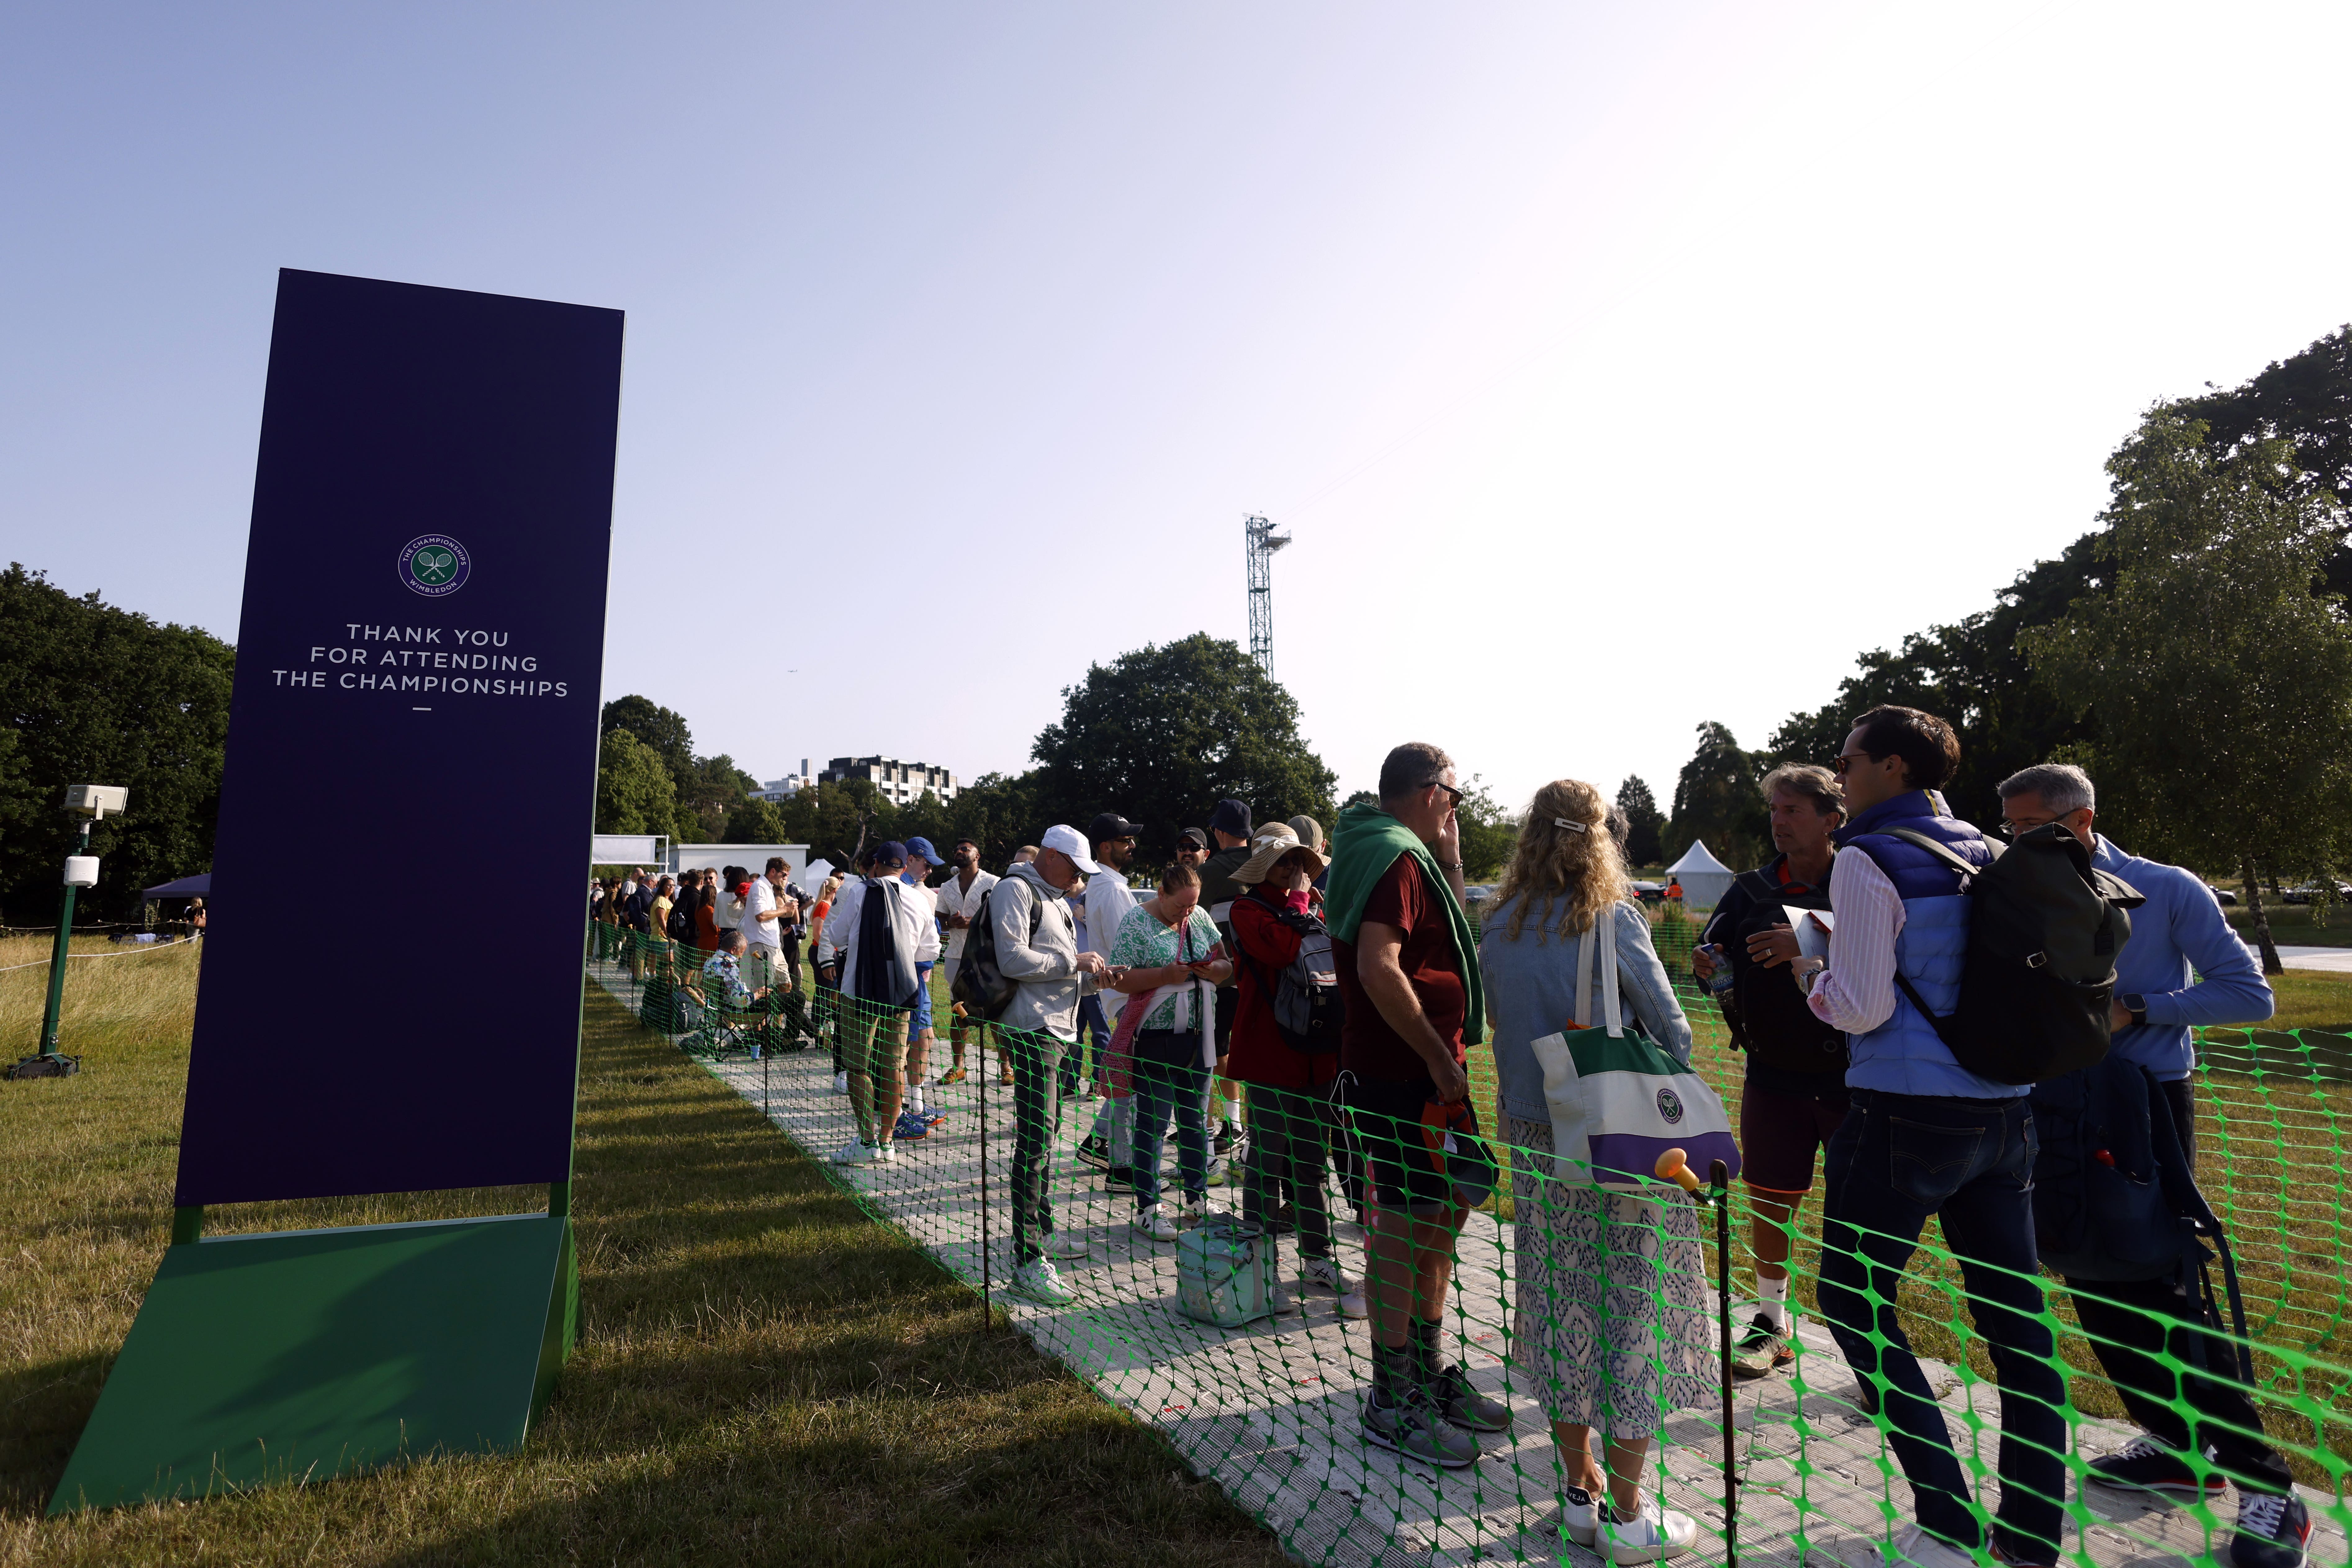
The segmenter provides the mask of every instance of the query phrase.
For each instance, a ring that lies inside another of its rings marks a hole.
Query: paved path
[[[2352,972],[2352,948],[2338,947],[2283,946],[2277,949],[2283,963],[2288,968],[2333,972]]]
[[[1473,1215],[1461,1247],[1456,1294],[1473,1381],[1513,1405],[1514,1431],[1485,1439],[1486,1458],[1463,1470],[1435,1474],[1360,1441],[1357,1409],[1370,1375],[1367,1326],[1339,1318],[1328,1293],[1304,1296],[1304,1313],[1222,1331],[1175,1313],[1175,1248],[1144,1241],[1128,1227],[1132,1198],[1112,1195],[1067,1150],[1089,1128],[1096,1102],[1080,1102],[1066,1118],[1052,1192],[1060,1228],[1082,1230],[1094,1243],[1089,1258],[1060,1266],[1080,1299],[1069,1309],[1044,1309],[997,1292],[1014,1326],[1138,1417],[1160,1428],[1198,1474],[1213,1478],[1273,1531],[1292,1557],[1314,1565],[1559,1562],[1595,1568],[1601,1560],[1558,1535],[1552,1437],[1541,1414],[1500,1353],[1508,1327],[1507,1233],[1490,1215]],[[1806,1556],[1876,1568],[1876,1543],[1907,1518],[1908,1496],[1873,1423],[1854,1407],[1855,1384],[1823,1331],[1803,1322],[1797,1375],[1740,1385],[1735,1428],[1742,1489],[1738,1552],[1740,1562],[1795,1565]],[[836,1168],[844,1186],[976,1289],[982,1285],[981,1082],[934,1091],[950,1120],[890,1165]],[[2187,1510],[2093,1493],[2069,1531],[2098,1565],[2169,1564],[2225,1549],[2232,1503],[2204,1525]],[[856,1134],[846,1097],[834,1095],[828,1058],[812,1050],[712,1068],[811,1155],[824,1158]],[[1710,1408],[1670,1419],[1661,1452],[1666,1503],[1698,1519],[1702,1534],[1684,1565],[1724,1561],[1720,1413]],[[1953,1418],[1953,1440],[1989,1503],[1996,1499],[1997,1401],[1990,1386],[1925,1363]],[[1010,1271],[1003,1181],[1012,1152],[1011,1095],[987,1085],[990,1279],[1000,1286]],[[2127,1430],[2085,1418],[2074,1434],[2084,1459],[2122,1446]],[[2312,1560],[2329,1566],[2348,1563],[2343,1531],[2323,1522]],[[1343,1226],[1341,1251],[1349,1272],[1361,1272],[1360,1232]],[[601,965],[595,974],[621,1001],[635,1006],[625,978]]]

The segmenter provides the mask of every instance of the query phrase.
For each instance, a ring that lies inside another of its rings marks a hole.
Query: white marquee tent
[[[1737,873],[1718,860],[1701,841],[1696,841],[1668,870],[1670,877],[1679,881],[1684,890],[1685,907],[1696,909],[1712,909],[1728,890]]]

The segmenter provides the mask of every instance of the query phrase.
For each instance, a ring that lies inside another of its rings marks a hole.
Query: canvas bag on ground
[[[1276,1314],[1272,1300],[1276,1256],[1260,1226],[1220,1215],[1178,1236],[1178,1309],[1183,1315],[1221,1327],[1238,1327]]]
[[[1601,936],[1601,921],[1614,915],[1605,910],[1579,939],[1575,1013],[1571,1027],[1531,1042],[1551,1114],[1559,1179],[1633,1192],[1656,1187],[1655,1162],[1670,1147],[1685,1149],[1689,1167],[1703,1177],[1717,1159],[1735,1176],[1741,1166],[1727,1109],[1713,1089],[1639,1028],[1624,1026],[1613,934]],[[1597,951],[1605,1027],[1593,1027],[1591,1012]]]

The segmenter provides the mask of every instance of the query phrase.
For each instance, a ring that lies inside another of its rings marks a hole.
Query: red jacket
[[[1328,1084],[1338,1073],[1339,1053],[1310,1057],[1284,1042],[1272,1013],[1271,987],[1281,971],[1298,957],[1301,935],[1277,919],[1283,905],[1267,900],[1261,890],[1253,890],[1232,902],[1232,923],[1238,950],[1235,960],[1238,997],[1232,1032],[1228,1076],[1242,1082],[1287,1089],[1318,1089]]]

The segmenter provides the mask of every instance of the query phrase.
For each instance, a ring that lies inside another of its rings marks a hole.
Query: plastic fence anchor
[[[1709,1178],[1716,1212],[1718,1249],[1717,1291],[1720,1350],[1719,1360],[1723,1409],[1723,1503],[1725,1524],[1725,1568],[1737,1568],[1737,1471],[1734,1379],[1732,1366],[1733,1345],[1730,1304],[1731,1242],[1727,1193],[1728,1173],[1725,1161],[1712,1161]]]

